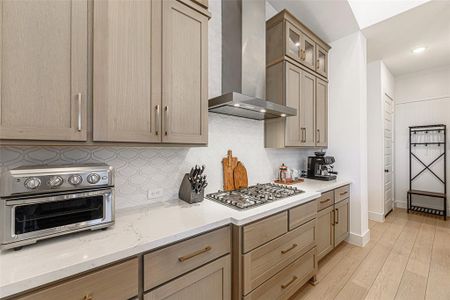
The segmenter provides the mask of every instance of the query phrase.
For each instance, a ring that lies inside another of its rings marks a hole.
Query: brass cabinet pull
[[[319,143],[320,143],[320,129],[317,129],[317,133],[316,142]]]
[[[334,227],[335,223],[335,210],[332,210],[332,214],[330,214],[330,218],[331,220],[330,219],[331,225],[333,225]]]
[[[155,134],[158,135],[159,135],[161,125],[160,114],[160,107],[161,106],[157,105],[155,107],[155,113],[156,117],[155,122],[155,129],[156,127]]]
[[[336,221],[335,224],[339,224],[339,208],[336,208],[336,214],[335,212],[336,217]]]
[[[169,111],[168,106],[166,106],[164,107],[165,115],[164,117],[165,121],[165,126],[164,131],[165,129],[165,134],[167,137],[168,133],[168,109]]]
[[[183,262],[201,254],[202,254],[211,250],[213,248],[210,246],[206,246],[205,248],[198,250],[192,253],[178,258],[179,262]]]
[[[306,143],[306,128],[302,127],[301,130],[301,141],[302,143]]]
[[[349,192],[347,191],[340,193],[340,197],[341,196],[345,195]]]
[[[298,246],[297,244],[293,244],[291,247],[285,250],[281,250],[281,254],[285,254],[289,252]]]
[[[293,276],[291,280],[286,284],[282,284],[281,287],[283,289],[285,289],[290,286],[293,282],[297,280],[297,276]]]
[[[320,203],[325,203],[329,201],[332,201],[330,200],[332,199],[328,198],[324,200],[320,200]]]
[[[77,131],[79,131],[79,133],[82,129],[82,95],[83,94],[79,93],[77,95],[78,116],[77,114]]]
[[[85,295],[83,298],[83,300],[93,300],[93,297],[92,296],[88,294],[89,295]]]
[[[317,60],[316,64],[317,62],[316,68],[319,69],[320,69],[320,61],[318,58]]]

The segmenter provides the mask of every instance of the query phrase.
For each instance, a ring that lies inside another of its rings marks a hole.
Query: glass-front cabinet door
[[[328,65],[327,52],[319,46],[317,46],[316,49],[316,58],[317,56],[316,63],[316,72],[326,77],[327,77],[328,73]]]
[[[295,27],[290,23],[286,21],[286,55],[298,61],[300,61],[301,60],[303,51],[302,50],[301,39],[302,33]]]
[[[307,36],[304,34],[302,34],[302,43],[301,41],[302,47],[302,55],[301,62],[306,66],[314,70],[315,62],[315,51],[316,53],[315,46],[315,42]]]

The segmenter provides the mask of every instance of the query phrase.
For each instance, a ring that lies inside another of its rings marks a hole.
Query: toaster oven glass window
[[[15,234],[21,234],[60,226],[104,218],[103,217],[103,196],[96,196],[92,197],[86,197],[75,199],[25,205],[15,207]]]

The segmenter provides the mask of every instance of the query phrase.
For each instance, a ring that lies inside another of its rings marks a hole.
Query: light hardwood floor
[[[307,283],[292,299],[298,300],[303,299],[321,300],[332,299],[437,299],[450,300],[450,221],[445,221],[441,218],[426,215],[414,214],[407,214],[405,209],[396,209],[386,219],[385,223],[369,222],[371,241],[363,248],[344,243],[340,245],[320,262],[317,278],[319,282],[315,287]]]

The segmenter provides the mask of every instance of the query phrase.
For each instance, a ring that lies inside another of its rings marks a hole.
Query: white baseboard
[[[368,230],[362,235],[360,235],[353,233],[350,232],[349,236],[346,241],[351,244],[361,247],[363,247],[369,242],[370,238],[370,230]]]
[[[385,221],[385,217],[384,214],[376,212],[372,212],[370,211],[369,210],[368,215],[369,220],[372,220],[378,222],[383,222]]]
[[[406,209],[407,207],[407,202],[405,201],[396,200],[395,203],[395,207],[397,208],[401,208]],[[447,208],[447,216],[450,216],[450,208]],[[369,217],[370,219],[370,216]]]

